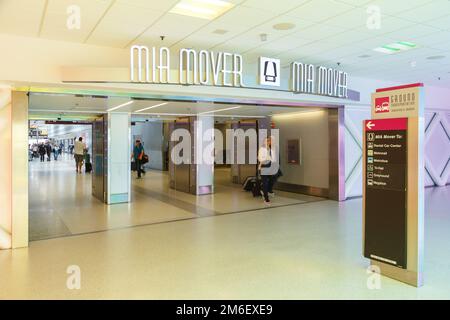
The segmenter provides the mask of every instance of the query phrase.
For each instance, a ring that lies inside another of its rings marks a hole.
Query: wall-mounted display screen
[[[300,164],[300,140],[298,139],[290,139],[292,140],[287,140],[287,145],[286,143],[287,149],[287,163],[290,164]]]

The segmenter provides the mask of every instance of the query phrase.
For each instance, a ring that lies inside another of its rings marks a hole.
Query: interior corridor
[[[216,168],[215,173],[215,194],[198,196],[174,190],[169,187],[168,173],[163,171],[148,170],[143,179],[136,180],[133,172],[132,187],[132,203],[106,205],[91,195],[91,174],[76,174],[73,156],[65,154],[57,161],[45,162],[41,163],[37,159],[29,163],[29,204],[30,226],[29,232],[31,241],[137,226],[241,212],[267,209],[261,198],[254,198],[250,192],[243,191],[241,184],[231,184],[229,169],[225,168]],[[277,191],[271,207],[282,207],[324,200],[320,198],[286,192]]]

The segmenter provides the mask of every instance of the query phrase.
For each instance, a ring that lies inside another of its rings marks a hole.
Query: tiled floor
[[[450,189],[446,188],[426,189],[425,280],[425,286],[418,289],[382,276],[380,289],[372,290],[368,288],[367,260],[361,256],[361,198],[344,202],[322,201],[241,213],[114,230],[77,236],[32,242],[28,249],[0,251],[0,298],[45,298],[68,299],[90,298],[211,299],[431,299],[450,299]],[[67,267],[75,264],[81,268],[81,290],[67,290]]]
[[[61,160],[41,163],[37,159],[30,163],[29,186],[30,240],[39,240],[72,235],[150,224],[246,211],[265,208],[263,201],[242,190],[240,185],[230,184],[229,169],[216,169],[215,180],[215,193],[211,195],[196,196],[170,189],[167,173],[156,171],[150,171],[140,180],[133,179],[132,190],[132,202],[128,204],[120,204],[108,206],[91,196],[91,174],[76,174],[73,160],[70,155],[65,155]],[[273,202],[273,207],[292,205],[306,202],[319,201],[324,199],[285,192],[277,192],[277,196]]]

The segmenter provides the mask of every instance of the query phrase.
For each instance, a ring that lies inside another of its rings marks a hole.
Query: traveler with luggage
[[[261,178],[261,182],[262,192],[264,199],[264,203],[269,206],[271,203],[269,196],[269,192],[273,197],[273,190],[272,192],[274,181],[274,173],[272,173],[273,167],[272,169],[272,164],[274,161],[275,154],[272,148],[272,138],[270,137],[265,140],[263,144],[258,151],[259,171]]]
[[[85,172],[87,173],[91,173],[92,169],[91,156],[88,152],[88,148],[87,147],[84,151],[84,156]]]
[[[136,167],[137,175],[137,179],[141,179],[141,174],[144,173],[145,175],[145,171],[142,170],[142,165],[145,160],[144,161],[145,152],[144,154],[144,149],[140,140],[138,140],[140,139],[136,140],[135,147],[134,145],[132,156],[131,156],[134,161]]]
[[[84,158],[84,154],[86,149],[86,145],[83,141],[83,139],[82,137],[78,137],[80,138],[76,141],[75,142],[73,150],[74,150],[75,161],[76,163],[76,172],[78,173],[82,173],[82,167]]]

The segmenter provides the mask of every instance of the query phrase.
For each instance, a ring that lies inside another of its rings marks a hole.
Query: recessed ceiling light
[[[151,109],[165,105],[169,104],[166,102],[164,103],[157,104],[149,107],[148,107],[135,111],[137,113]]]
[[[393,54],[398,53],[403,51],[407,51],[413,49],[417,47],[417,45],[413,43],[404,41],[400,41],[398,42],[397,42],[382,46],[374,49],[374,51],[387,54]]]
[[[437,56],[430,56],[425,59],[432,60],[438,60],[443,59],[447,56],[439,55],[435,55]]]
[[[107,110],[109,112],[113,111],[128,105],[132,104],[135,101],[128,101],[128,102],[121,104],[115,107],[113,107]]]
[[[393,54],[398,52],[401,50],[389,48],[383,47],[379,47],[372,50],[374,50],[374,51],[387,54]]]
[[[214,110],[198,113],[198,115],[202,115],[207,114],[219,112],[231,110],[240,108],[240,106],[234,106],[236,107],[231,107],[222,109]]]
[[[215,34],[217,34],[222,35],[227,33],[228,31],[229,30],[220,29],[216,29],[216,30],[212,32]]]
[[[212,20],[226,12],[232,8],[234,4],[225,1],[219,0],[181,0],[169,11],[172,13],[188,16],[210,20]]]
[[[273,25],[273,28],[276,30],[289,30],[295,28],[295,24],[291,23],[280,23]]]

